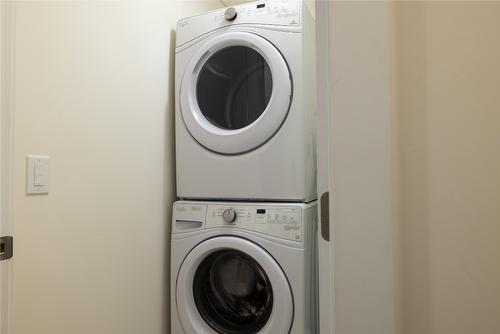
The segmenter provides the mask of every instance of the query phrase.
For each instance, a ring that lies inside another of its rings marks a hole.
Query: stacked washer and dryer
[[[315,243],[317,226],[315,140],[315,86],[314,21],[301,0],[262,0],[183,19],[178,22],[176,44],[176,164],[178,201],[173,206],[171,254],[171,334],[254,334],[317,333],[317,252]]]

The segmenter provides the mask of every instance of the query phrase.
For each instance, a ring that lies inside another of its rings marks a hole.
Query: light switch
[[[49,191],[49,157],[45,156],[39,156],[27,155],[27,169],[26,190],[27,194],[47,194]]]
[[[48,164],[44,163],[36,162],[34,168],[35,168],[34,173],[34,186],[36,187],[40,187],[47,186],[48,184]]]

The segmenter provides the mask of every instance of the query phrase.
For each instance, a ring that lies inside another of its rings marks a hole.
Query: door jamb
[[[13,192],[14,122],[14,37],[15,1],[0,1],[0,236],[12,235],[12,206]],[[3,261],[0,270],[0,334],[7,334],[9,331],[10,323],[9,319],[12,296],[12,259]]]
[[[317,98],[317,182],[318,198],[330,198],[326,201],[320,200],[318,204],[318,216],[320,226],[318,228],[318,269],[319,279],[318,283],[319,291],[319,333],[326,334],[335,334],[335,306],[333,262],[333,224],[331,208],[332,208],[332,196],[325,196],[331,189],[332,180],[331,151],[331,115],[332,107],[330,99],[332,88],[332,74],[330,66],[331,55],[330,42],[330,14],[331,6],[330,1],[316,1],[316,32]],[[323,228],[328,229],[329,240],[325,239]]]

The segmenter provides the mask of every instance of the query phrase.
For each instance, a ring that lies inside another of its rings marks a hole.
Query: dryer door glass
[[[219,50],[206,61],[200,71],[196,87],[196,94],[199,107],[204,117],[214,125],[227,130],[234,130],[243,128],[253,123],[265,110],[271,97],[273,82],[269,66],[263,57],[254,49],[244,46],[231,46]]]
[[[212,253],[203,260],[196,271],[193,283],[193,295],[196,306],[203,319],[207,322],[209,326],[219,333],[244,334],[256,333],[263,328],[269,319],[273,306],[273,292],[270,281],[264,270],[253,258],[242,252],[234,249],[224,249]]]
[[[176,110],[180,113],[187,130],[198,143],[213,152],[231,155],[247,153],[260,147],[279,131],[289,112],[292,100],[292,76],[284,57],[276,47],[263,37],[253,33],[234,32],[222,32],[198,44],[193,45],[194,50],[186,49],[176,55],[179,68],[176,79],[182,78],[179,84],[179,103]]]

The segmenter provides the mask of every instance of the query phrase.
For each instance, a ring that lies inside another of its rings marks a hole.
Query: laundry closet
[[[172,222],[171,261],[171,321],[173,333],[294,333],[318,333],[317,233],[318,229],[316,179],[316,98],[315,23],[303,0],[278,1],[268,0],[234,6],[179,20],[177,28],[175,86],[176,180],[178,201],[174,204]]]

